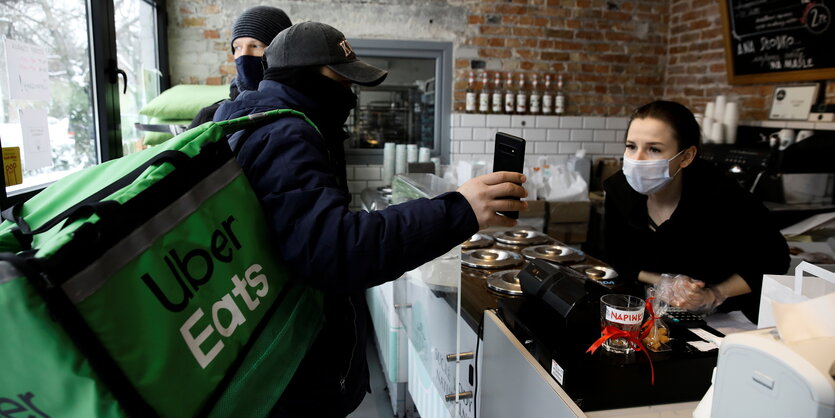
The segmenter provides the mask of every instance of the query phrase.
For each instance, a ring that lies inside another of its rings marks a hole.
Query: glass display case
[[[390,142],[401,144],[413,144],[431,149],[431,157],[439,157],[442,163],[448,163],[450,146],[449,142],[451,103],[452,92],[452,44],[448,42],[414,41],[371,39],[350,39],[354,52],[365,62],[388,71],[388,75],[382,84],[373,87],[354,85],[358,100],[357,106],[349,117],[345,125],[352,138],[346,144],[346,159],[349,164],[381,164],[384,144]]]
[[[420,132],[416,129],[422,116],[413,110],[422,106],[415,99],[419,94],[416,87],[394,86],[361,88],[358,95],[359,104],[353,113],[351,142],[354,148],[382,148],[385,142],[394,142],[400,144],[421,143]]]
[[[393,283],[393,296],[395,308],[406,332],[408,349],[408,390],[422,417],[460,417],[465,404],[471,402],[473,392],[461,390],[466,387],[467,371],[462,362],[469,360],[472,353],[462,354],[461,328],[467,326],[461,318],[461,247],[457,246],[445,254],[407,273]],[[455,189],[455,186],[432,174],[395,175],[392,186],[392,203],[396,204],[419,198],[430,198]]]

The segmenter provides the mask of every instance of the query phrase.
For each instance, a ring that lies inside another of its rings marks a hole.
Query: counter
[[[625,417],[690,417],[698,402],[691,402],[589,412],[583,412],[562,388],[517,339],[500,318],[493,311],[486,311],[484,317],[483,348],[481,366],[481,375],[480,401],[477,414],[480,418],[533,417],[608,417],[612,416]],[[600,390],[612,390],[611,382],[601,382]]]
[[[368,295],[378,341],[396,416],[408,416],[412,406],[425,418],[440,417],[462,417],[555,416],[553,411],[560,411],[567,416],[582,416],[586,414],[529,351],[507,325],[493,311],[504,301],[520,301],[523,297],[499,294],[486,288],[485,279],[476,274],[467,274],[467,267],[461,267],[461,248],[457,247],[445,255],[405,274],[394,282],[369,290]],[[393,203],[421,197],[430,197],[448,190],[452,186],[440,184],[439,179],[421,175],[413,178],[397,175],[393,187]],[[692,411],[696,402],[689,403],[615,410],[619,413],[651,414],[656,413],[666,416],[682,411]],[[588,255],[583,264],[605,265]],[[610,411],[587,413],[591,416],[605,416]]]

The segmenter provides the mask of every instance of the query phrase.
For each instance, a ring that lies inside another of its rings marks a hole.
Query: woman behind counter
[[[789,267],[789,253],[785,240],[771,221],[767,209],[734,181],[698,157],[700,142],[700,128],[691,111],[677,102],[656,101],[640,107],[633,114],[628,125],[623,169],[605,181],[604,239],[607,259],[622,277],[655,286],[660,297],[672,305],[699,312],[742,310],[748,319],[756,324],[763,273],[784,274]]]

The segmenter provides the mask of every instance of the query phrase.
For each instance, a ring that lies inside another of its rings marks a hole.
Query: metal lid
[[[545,243],[550,241],[552,239],[547,235],[537,231],[524,229],[512,229],[510,230],[493,232],[492,236],[500,243],[511,245],[536,245]]]
[[[605,285],[612,285],[618,276],[617,272],[609,266],[587,265],[581,265],[572,266],[570,267],[585,275],[589,278]]]
[[[555,245],[540,245],[526,248],[522,250],[522,255],[529,259],[539,258],[558,263],[570,263],[579,262],[585,259],[585,255],[583,251],[578,250],[574,248],[563,245],[553,244]]]
[[[476,233],[469,239],[462,244],[462,250],[469,250],[488,247],[494,244],[494,239],[487,235]]]
[[[517,275],[521,270],[517,269],[512,270],[507,270],[494,273],[488,276],[486,282],[487,287],[492,290],[500,293],[512,295],[522,295],[521,285]]]
[[[462,264],[469,267],[488,269],[495,269],[513,267],[521,264],[525,261],[519,254],[501,249],[477,249],[477,250],[462,251]]]

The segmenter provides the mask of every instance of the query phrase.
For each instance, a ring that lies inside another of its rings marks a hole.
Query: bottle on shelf
[[[515,110],[515,95],[516,95],[514,90],[512,73],[508,72],[506,76],[505,86],[504,103],[504,113],[509,114],[513,114]]]
[[[563,79],[562,75],[558,75],[557,90],[555,98],[555,114],[560,115],[565,115],[565,103],[566,99],[563,90]]]
[[[485,70],[481,75],[481,88],[478,95],[478,112],[486,114],[490,112],[490,91],[488,78],[488,74]]]
[[[541,114],[541,94],[538,88],[539,80],[537,74],[533,74],[531,80],[531,88],[529,100],[529,114]]]
[[[474,85],[474,73],[470,70],[468,77],[467,87],[466,91],[465,102],[465,113],[474,113],[476,110],[476,93]]]
[[[546,74],[544,78],[544,90],[542,94],[542,114],[548,115],[553,113],[553,106],[554,98],[551,91],[551,74]]]
[[[491,105],[491,109],[492,113],[497,114],[501,114],[503,111],[503,96],[501,86],[501,76],[499,72],[496,72],[494,75],[492,96]]]
[[[520,73],[518,81],[518,86],[516,98],[516,114],[527,114],[527,92],[525,88],[525,78],[524,74]]]

